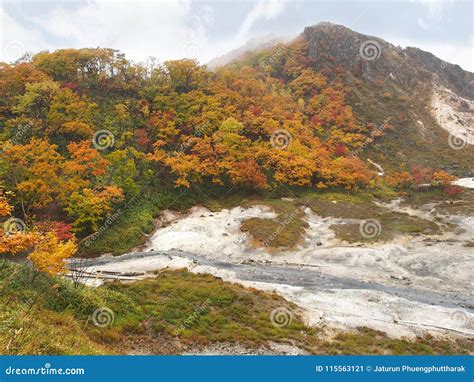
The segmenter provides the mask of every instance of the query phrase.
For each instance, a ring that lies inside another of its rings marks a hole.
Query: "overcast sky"
[[[380,37],[397,45],[418,47],[431,52],[445,60],[459,65],[464,69],[474,72],[473,53],[474,43],[473,20],[473,5],[471,1],[444,0],[440,1],[421,0],[391,1],[284,1],[280,0],[230,1],[206,1],[196,0],[174,1],[119,1],[99,0],[77,1],[2,1],[0,12],[0,38],[1,44],[0,61],[13,61],[26,51],[34,53],[44,50],[53,50],[62,48],[107,47],[119,49],[129,58],[139,62],[152,55],[161,61],[186,57],[197,58],[204,63],[244,44],[250,39],[273,35],[277,37],[294,36],[302,32],[304,27],[326,21],[344,25],[358,32]]]

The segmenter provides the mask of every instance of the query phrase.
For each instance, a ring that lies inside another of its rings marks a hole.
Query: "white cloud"
[[[429,26],[427,22],[422,18],[418,18],[417,23],[422,29],[427,30],[429,29]]]
[[[259,0],[256,4],[251,10],[246,17],[240,27],[237,35],[234,40],[234,45],[239,46],[243,45],[250,39],[249,33],[253,25],[258,21],[262,19],[269,20],[274,18],[281,14],[284,9],[285,5],[282,0]]]
[[[252,27],[259,21],[273,19],[284,10],[283,0],[261,0],[256,3],[247,15],[239,28],[235,38],[230,37],[218,43],[210,43],[208,32],[214,20],[213,9],[202,3],[198,3],[199,7],[192,8],[191,0],[161,1],[151,0],[138,2],[109,0],[94,0],[73,7],[58,3],[53,5],[44,15],[31,17],[28,21],[30,25],[29,29],[18,33],[19,25],[12,20],[4,27],[9,33],[18,36],[19,41],[42,40],[41,44],[28,44],[34,52],[50,47],[44,43],[43,36],[47,36],[49,41],[54,42],[54,48],[111,47],[126,53],[127,57],[136,61],[144,61],[150,56],[156,57],[161,61],[186,57],[197,58],[203,63],[217,56],[221,55],[246,43],[249,38]]]
[[[15,61],[20,58],[26,53],[37,52],[41,50],[48,49],[48,45],[42,36],[40,32],[26,28],[7,14],[4,9],[0,8],[0,42],[1,46],[0,53],[0,61],[9,62]]]
[[[54,48],[108,47],[118,49],[135,61],[143,61],[150,56],[156,57],[161,61],[186,57],[198,58],[202,63],[206,62],[246,43],[249,38],[252,27],[261,20],[270,20],[280,15],[285,6],[282,0],[261,0],[256,3],[247,15],[239,28],[235,38],[230,37],[225,41],[214,43],[209,42],[208,32],[214,20],[212,8],[200,3],[198,8],[191,9],[191,0],[163,1],[155,1],[151,0],[138,2],[106,0],[95,0],[72,8],[57,4],[44,15],[31,18],[30,22],[34,26],[29,30],[39,36],[48,36],[55,44]]]
[[[452,4],[454,0],[419,0],[420,3],[428,10],[429,16],[434,17],[439,17],[442,12],[444,8],[447,4]]]
[[[213,7],[200,2],[192,5],[191,0],[161,1],[151,0],[138,2],[110,0],[92,0],[87,2],[70,4],[52,3],[42,9],[42,15],[31,16],[31,8],[20,13],[8,8],[8,13],[0,7],[1,27],[1,43],[0,60],[14,60],[25,50],[35,53],[47,49],[94,47],[100,46],[114,48],[126,53],[127,57],[137,61],[144,61],[151,55],[161,61],[186,57],[198,58],[203,63],[244,45],[252,37],[259,24],[282,16],[287,5],[283,0],[260,0],[252,5],[243,20],[231,20],[236,29],[235,35],[213,36],[209,35],[216,17]],[[457,45],[441,44],[427,44],[420,41],[398,41],[402,45],[418,46],[450,62],[458,63],[463,68],[472,71],[474,67],[472,60],[473,40],[465,44],[461,41]],[[417,0],[427,7],[432,14],[440,12],[446,4],[450,4],[450,0],[443,0],[441,5],[425,0]],[[428,28],[433,20],[428,17],[419,20],[420,27]],[[388,37],[388,41],[397,41]],[[278,29],[273,32],[279,33]]]
[[[126,53],[127,57],[136,61],[144,61],[152,55],[161,61],[186,57],[198,58],[203,63],[226,50],[224,45],[218,47],[210,45],[207,33],[208,28],[213,21],[212,8],[202,5],[199,12],[191,12],[191,0],[159,1],[150,0],[137,2],[127,1],[95,0],[72,7],[59,3],[52,4],[43,15],[29,17],[24,13],[13,18],[0,6],[1,25],[0,30],[1,51],[0,61],[13,61],[19,58],[17,53],[26,51],[36,53],[42,50],[52,50],[64,48],[103,47],[114,48]],[[20,22],[20,19],[29,27],[25,28]]]
[[[432,27],[437,25],[442,18],[444,9],[449,5],[453,5],[453,0],[417,0],[421,5],[426,8],[428,12],[426,16],[418,18],[417,23],[423,30],[428,30]]]
[[[33,20],[40,29],[60,40],[65,47],[95,47],[99,46],[115,48],[127,53],[127,57],[137,60],[143,60],[150,55],[162,60],[183,57],[189,46],[200,46],[206,43],[206,20],[190,16],[191,1],[161,2],[120,2],[104,0],[98,0],[83,5],[74,10],[68,9],[58,6],[52,10],[44,17],[38,17]],[[201,48],[194,52],[202,54]]]

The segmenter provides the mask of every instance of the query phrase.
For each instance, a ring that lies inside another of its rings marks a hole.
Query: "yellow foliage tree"
[[[444,186],[442,187],[449,186],[453,181],[457,180],[457,177],[449,174],[442,170],[438,170],[433,173],[431,180],[431,184],[436,187],[439,186]]]
[[[61,242],[54,232],[47,232],[40,240],[28,257],[33,263],[37,270],[49,274],[65,273],[66,269],[66,265],[65,260],[73,256],[77,250],[77,246],[74,240],[70,240]]]

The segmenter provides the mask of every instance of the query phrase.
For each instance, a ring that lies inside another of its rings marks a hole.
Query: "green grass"
[[[348,242],[371,241],[390,241],[398,235],[439,234],[439,228],[435,223],[416,217],[390,211],[373,203],[374,199],[388,201],[398,195],[381,183],[377,187],[357,192],[351,192],[334,189],[330,190],[284,189],[271,193],[253,194],[234,192],[222,195],[215,191],[205,189],[156,193],[149,193],[137,198],[135,202],[121,208],[116,220],[86,246],[82,243],[80,250],[81,256],[96,256],[107,253],[118,255],[129,252],[145,243],[149,234],[155,229],[156,219],[163,210],[168,208],[183,211],[198,203],[214,211],[240,206],[245,207],[261,204],[271,207],[279,216],[275,219],[252,218],[242,223],[242,231],[247,232],[252,236],[254,245],[258,247],[265,246],[271,248],[292,249],[302,242],[307,224],[299,207],[303,205],[309,206],[315,213],[323,217],[332,217],[344,219],[378,219],[382,228],[380,235],[368,239],[360,236],[358,223],[338,224],[331,227],[335,232],[337,237]],[[440,190],[433,189],[424,191],[411,191],[405,195],[407,204],[416,207],[428,202],[438,202],[437,211],[441,213],[459,213],[474,212],[474,191],[466,190],[453,204],[451,199]],[[281,197],[291,197],[294,201],[282,200]]]
[[[113,351],[91,340],[84,332],[85,321],[83,319],[92,308],[101,302],[96,295],[82,295],[81,290],[74,290],[71,284],[58,279],[42,275],[35,275],[29,267],[8,262],[2,260],[0,266],[0,354],[11,354],[18,355],[33,354],[37,355],[62,354],[102,354]]]
[[[104,230],[93,240],[85,240],[81,243],[80,250],[80,254],[87,257],[96,256],[107,253],[114,255],[118,255],[129,252],[133,249],[142,245],[146,242],[147,235],[153,232],[155,228],[157,218],[162,211],[167,208],[181,210],[189,208],[195,203],[195,199],[187,192],[182,193],[177,192],[166,192],[140,195],[133,201],[116,211],[118,216],[113,222],[107,226],[103,223]]]
[[[411,235],[422,234],[427,234],[427,235],[439,233],[439,229],[438,225],[430,221],[402,213],[395,212],[383,207],[379,206],[374,203],[375,198],[373,195],[361,194],[325,193],[320,198],[317,194],[313,197],[308,196],[304,199],[305,203],[318,215],[324,217],[331,217],[343,219],[372,220],[378,221],[379,227],[379,234],[372,237],[364,237],[360,232],[360,223],[348,223],[332,225],[330,228],[334,230],[338,238],[349,242],[384,241],[390,241],[398,235],[411,234]]]
[[[470,189],[464,188],[462,193],[453,198],[449,196],[440,189],[432,189],[420,192],[412,191],[407,194],[404,204],[417,207],[427,203],[437,203],[434,207],[436,212],[443,214],[447,214],[474,215],[474,190]]]
[[[136,282],[132,284],[112,283],[105,286],[104,288],[139,301],[128,315],[122,318],[118,317],[116,326],[113,330],[129,333],[137,332],[150,337],[157,335],[170,340],[178,330],[180,342],[197,345],[204,345],[214,342],[237,342],[252,346],[258,346],[270,340],[285,342],[291,338],[301,338],[301,331],[310,332],[302,323],[301,318],[295,313],[291,324],[281,329],[273,326],[270,319],[270,313],[279,306],[295,312],[296,307],[276,295],[271,295],[255,290],[246,289],[240,286],[226,283],[210,275],[194,275],[184,270],[174,272],[163,272],[155,279]]]
[[[134,341],[140,337],[146,347],[160,337],[161,347],[165,342],[170,346],[152,349],[158,353],[179,353],[174,342],[197,345],[218,342],[244,343],[250,346],[258,346],[270,340],[284,342],[294,339],[302,339],[304,334],[313,333],[313,329],[305,327],[296,311],[296,307],[279,296],[227,283],[210,275],[195,275],[183,270],[162,272],[155,278],[128,284],[114,282],[95,289],[83,286],[76,289],[68,280],[41,274],[33,278],[33,274],[27,266],[6,261],[0,271],[0,284],[2,291],[0,298],[0,354],[106,354],[125,353],[134,351]],[[269,316],[273,310],[282,307],[294,313],[290,324],[281,328],[273,326]],[[110,309],[114,315],[114,323],[106,327],[98,327],[93,324],[92,316],[95,310],[104,307]]]
[[[421,355],[452,354],[462,354],[473,351],[474,342],[472,340],[460,340],[448,341],[439,339],[430,335],[420,336],[410,340],[405,338],[397,339],[387,337],[385,333],[365,327],[360,327],[354,332],[346,332],[337,334],[331,341],[325,341],[320,344],[318,350],[320,354],[337,354],[360,355],[368,354],[389,355]]]
[[[127,284],[114,282],[95,289],[84,286],[75,289],[70,281],[57,277],[51,277],[41,274],[35,275],[27,265],[5,261],[0,266],[0,354],[131,354],[135,353],[158,354],[178,354],[185,348],[197,351],[204,346],[220,343],[233,344],[243,344],[251,348],[257,348],[269,342],[292,344],[312,354],[465,354],[474,351],[473,342],[469,340],[450,341],[424,337],[413,340],[388,338],[384,333],[361,327],[354,332],[325,333],[325,329],[304,326],[295,305],[276,295],[227,283],[210,275],[196,275],[183,270],[161,272],[154,278]],[[113,311],[114,323],[104,327],[95,326],[92,319],[94,310],[105,307]],[[272,325],[271,312],[278,308],[291,312],[292,319],[287,325],[280,327]]]
[[[252,236],[255,246],[259,247],[263,246],[271,248],[279,248],[290,249],[295,247],[302,242],[308,224],[303,220],[304,214],[300,208],[291,201],[279,199],[266,199],[261,202],[265,205],[270,207],[278,214],[277,218],[273,219],[251,218],[244,221],[241,225],[241,230],[248,233]],[[259,204],[260,201],[254,201],[255,204]]]
[[[311,191],[305,190],[292,194],[294,198],[284,200],[280,198],[248,197],[239,204],[237,196],[228,199],[220,200],[219,203],[210,202],[216,211],[218,207],[229,208],[238,205],[245,207],[259,204],[271,207],[279,216],[274,219],[250,218],[242,223],[241,230],[250,234],[253,239],[254,246],[284,249],[290,249],[295,247],[303,241],[305,230],[308,226],[304,220],[304,216],[301,207],[306,206],[312,209],[312,211],[323,218],[330,217],[342,219],[355,219],[357,223],[334,224],[330,228],[334,230],[337,238],[350,242],[358,242],[389,241],[400,235],[436,234],[440,232],[438,225],[430,221],[402,213],[393,212],[386,208],[378,206],[373,202],[377,200],[387,200],[396,195],[387,188],[354,193],[333,190],[331,191]],[[374,219],[379,222],[381,229],[378,235],[367,238],[361,235],[359,220],[369,220]]]

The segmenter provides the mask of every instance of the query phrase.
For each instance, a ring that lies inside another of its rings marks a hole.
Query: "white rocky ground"
[[[448,131],[451,135],[460,139],[468,144],[474,145],[474,101],[463,98],[446,88],[441,86],[435,86],[431,104],[434,116],[441,127]]]
[[[264,290],[275,291],[300,306],[308,324],[323,324],[338,328],[353,328],[362,325],[385,331],[392,336],[410,336],[426,332],[474,336],[474,321],[472,300],[474,249],[463,245],[474,239],[474,217],[464,216],[449,217],[463,229],[437,237],[400,237],[389,243],[348,245],[338,241],[329,226],[341,222],[332,218],[324,219],[305,209],[306,217],[309,225],[304,245],[292,251],[273,253],[251,247],[249,237],[240,231],[241,222],[251,217],[273,218],[277,215],[264,205],[248,208],[235,208],[214,213],[202,207],[193,207],[185,217],[166,211],[162,217],[163,227],[155,232],[143,253],[107,259],[91,268],[90,271],[125,272],[148,272],[168,268],[187,268],[196,273],[210,273],[225,280]],[[415,209],[400,205],[400,201],[394,201],[384,207],[432,220],[436,219],[430,207]],[[472,187],[472,179],[457,181],[460,185]]]
[[[474,178],[462,178],[453,182],[453,184],[463,187],[468,188],[474,188]]]

